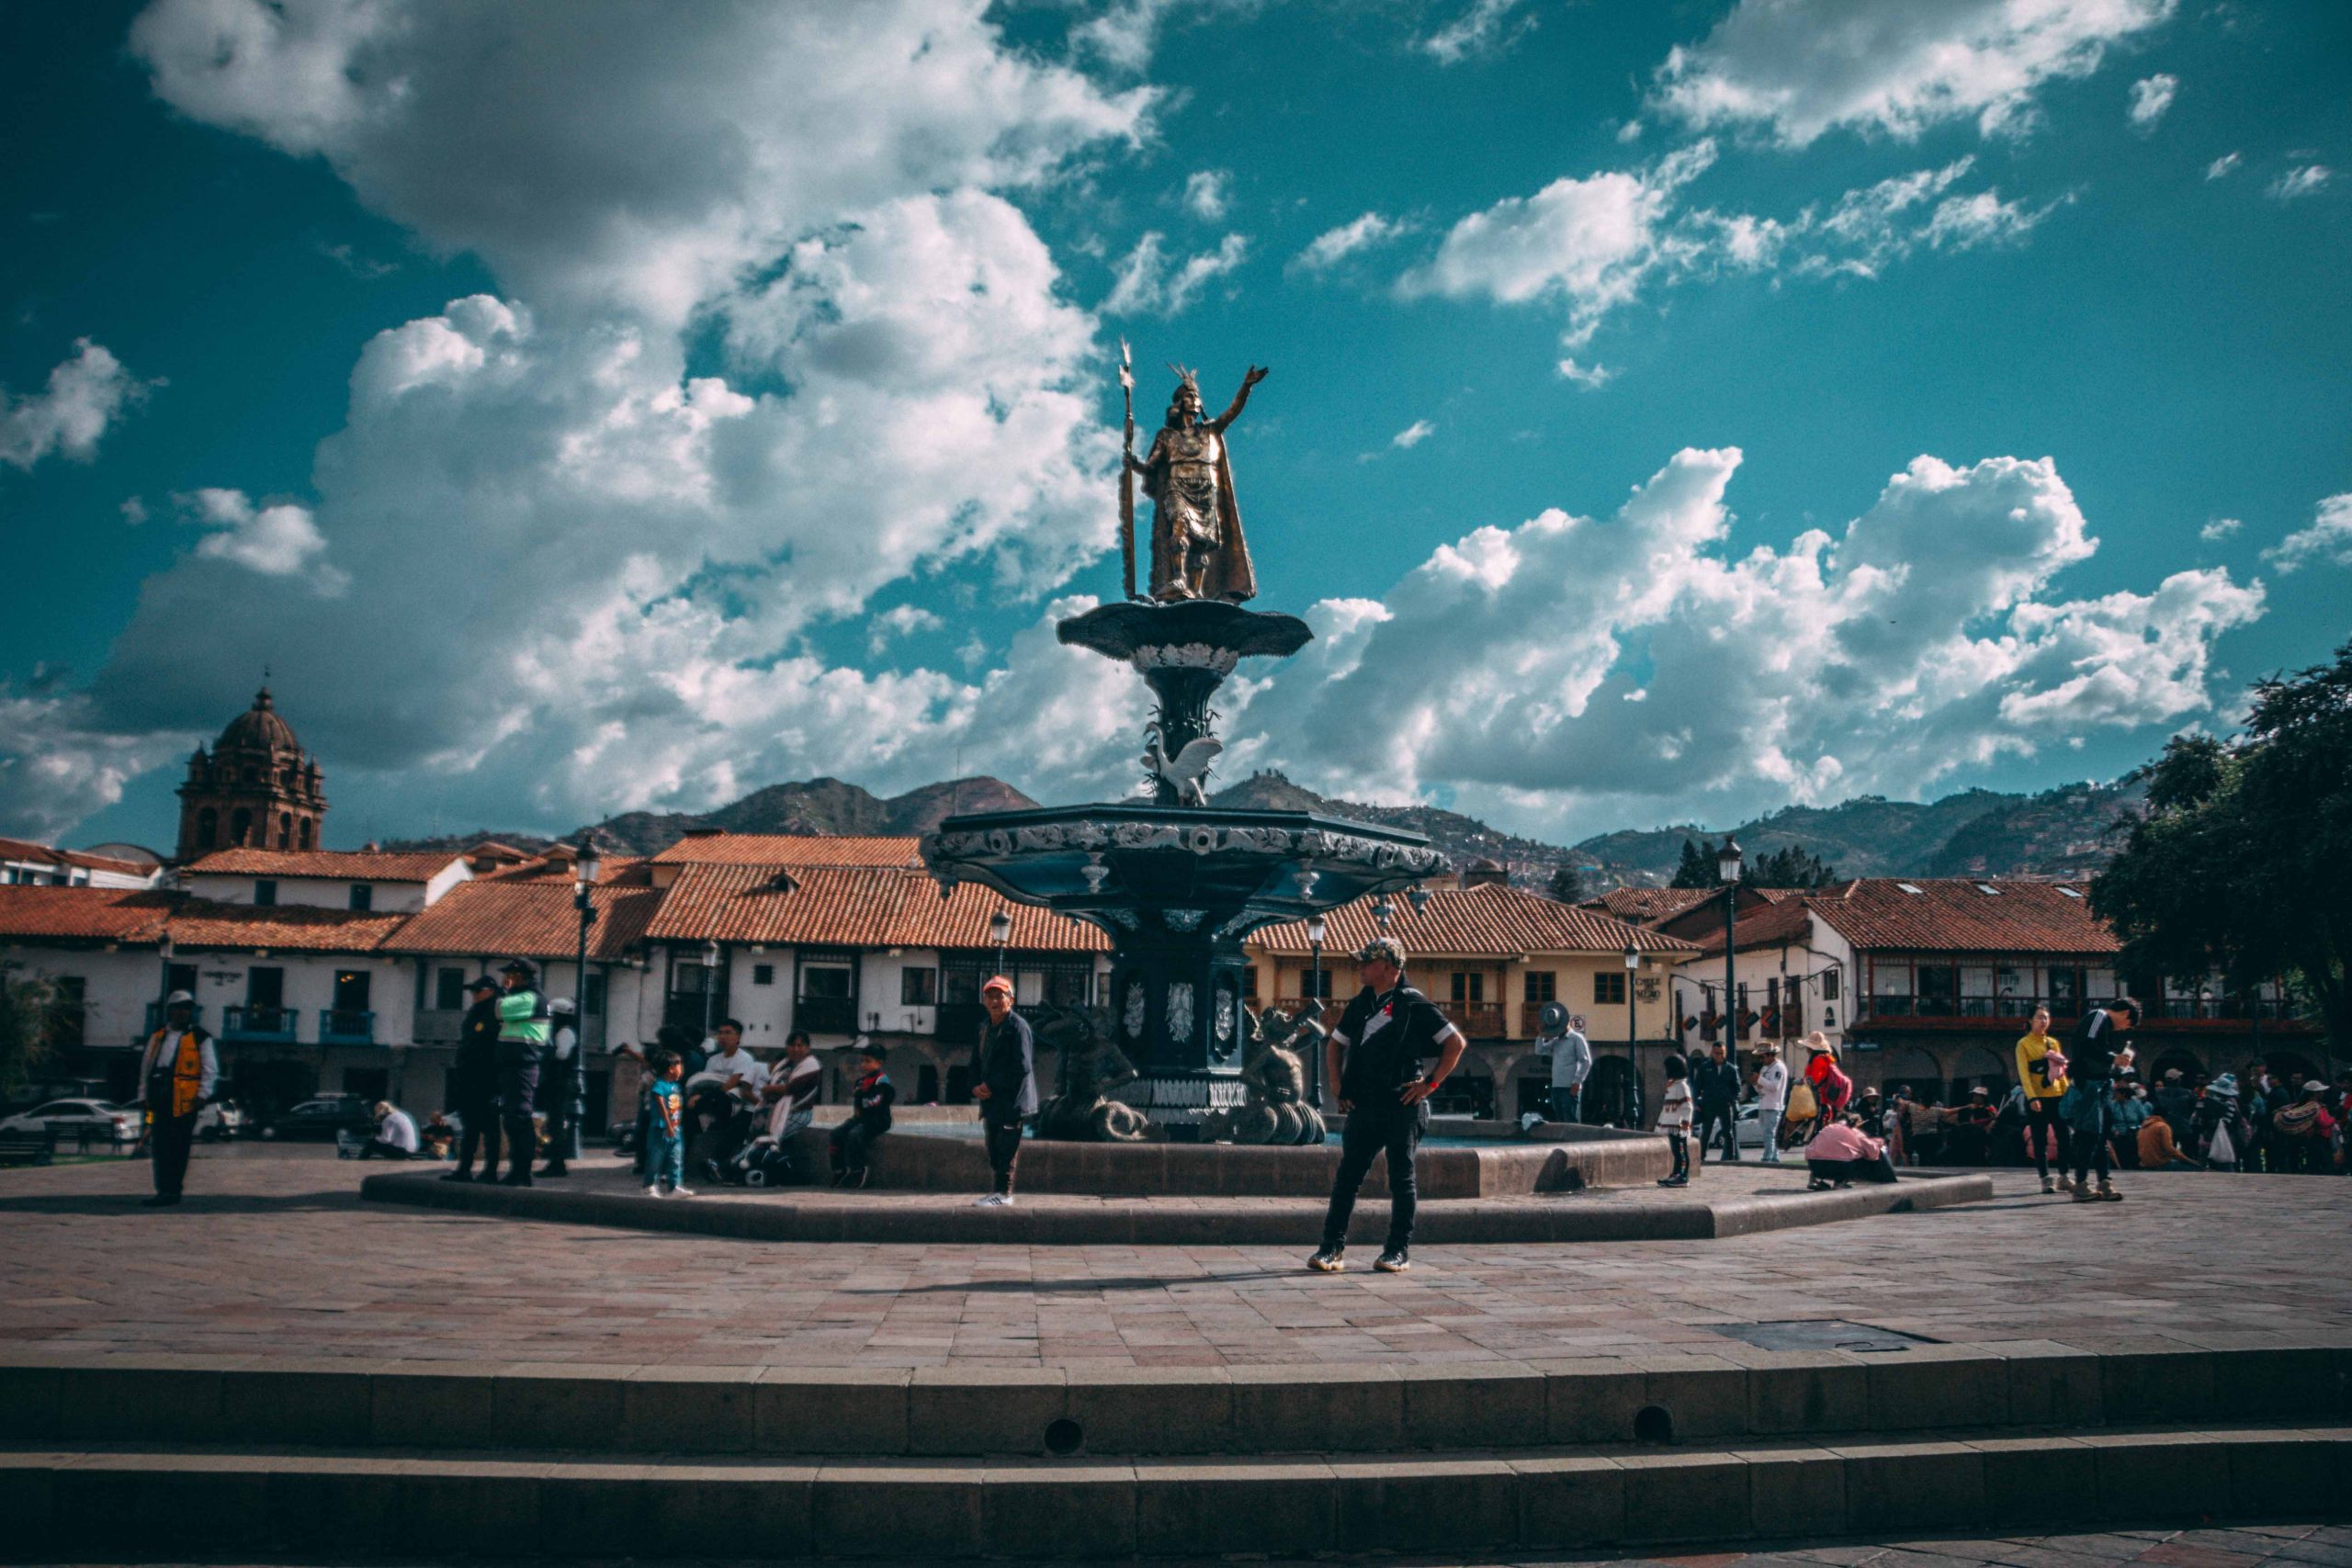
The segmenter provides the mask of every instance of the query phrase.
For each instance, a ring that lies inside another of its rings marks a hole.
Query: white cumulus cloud
[[[1427,419],[1418,419],[1406,428],[1396,433],[1391,439],[1392,446],[1401,449],[1409,449],[1420,443],[1435,433],[1436,425]]]
[[[196,547],[198,557],[232,563],[267,577],[306,577],[322,592],[339,594],[348,583],[343,572],[320,563],[328,545],[308,508],[286,502],[258,506],[242,491],[209,487],[175,497],[187,520],[207,530]]]
[[[2219,543],[2237,534],[2243,527],[2242,520],[2234,518],[2220,518],[2210,521],[2199,529],[2199,539],[2207,543]]]
[[[1443,65],[1456,64],[1464,60],[1498,54],[1536,24],[1534,19],[1521,11],[1526,0],[1470,0],[1455,17],[1418,41],[1417,47]]]
[[[2174,102],[2178,87],[2178,78],[2167,73],[2158,73],[2134,82],[2130,90],[2128,118],[2133,128],[2144,133],[2152,132]]]
[[[25,470],[53,453],[79,462],[91,461],[107,429],[126,409],[144,398],[150,385],[131,376],[110,350],[85,338],[77,340],[74,356],[51,368],[44,390],[15,398],[0,387],[0,462]]]
[[[2233,151],[2213,160],[2208,166],[2205,175],[2205,179],[2209,182],[2223,178],[2234,171],[2243,162],[2242,152]]]
[[[1243,234],[1227,234],[1216,248],[1176,261],[1166,250],[1165,236],[1158,231],[1147,231],[1114,270],[1114,288],[1099,308],[1112,315],[1156,314],[1173,317],[1186,310],[1210,283],[1237,270],[1248,257],[1249,241]]]
[[[2282,575],[2290,574],[2305,565],[2318,563],[2352,567],[2352,491],[2324,498],[2318,504],[2312,523],[2262,551],[2264,560],[2272,563]]]
[[[2333,170],[2328,166],[2312,164],[2299,166],[2282,175],[2267,188],[2267,194],[2275,199],[2288,201],[2317,194],[2329,184],[2333,176]]]
[[[1985,136],[2017,132],[2030,123],[2033,95],[2046,81],[2088,76],[2114,44],[2147,32],[2172,15],[2175,0],[1937,0],[1932,4],[1856,5],[1845,0],[1742,0],[1701,42],[1671,50],[1651,95],[1656,108],[1698,129],[1756,127],[1787,146],[1805,147],[1831,130],[1843,128],[1907,140],[1939,123],[1973,118]]]
[[[1228,170],[1216,169],[1194,172],[1188,176],[1182,197],[1185,210],[1204,221],[1213,222],[1222,220],[1229,209],[1231,198],[1231,175]]]
[[[1332,228],[1317,236],[1290,264],[1293,267],[1313,272],[1324,271],[1348,257],[1386,243],[1408,231],[1410,225],[1376,212],[1366,212],[1344,224]]]

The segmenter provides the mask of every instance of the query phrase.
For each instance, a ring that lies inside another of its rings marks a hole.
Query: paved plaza
[[[1719,1352],[1712,1325],[1837,1316],[1952,1342],[2162,1339],[2212,1348],[2262,1346],[2273,1335],[2352,1330],[2352,1181],[2193,1173],[2122,1178],[2126,1203],[2080,1206],[2040,1195],[2030,1174],[1998,1171],[1992,1202],[1715,1241],[1418,1248],[1410,1275],[1310,1276],[1299,1267],[1314,1238],[1289,1247],[1166,1247],[780,1244],[502,1219],[360,1202],[359,1179],[386,1167],[340,1161],[318,1147],[246,1145],[198,1154],[185,1207],[158,1213],[138,1207],[147,1171],[136,1161],[0,1171],[0,1340],[119,1353],[641,1364],[899,1367],[973,1363],[1095,1369],[1303,1363],[1447,1363]],[[1792,1176],[1711,1166],[1701,1184],[1789,1184]]]

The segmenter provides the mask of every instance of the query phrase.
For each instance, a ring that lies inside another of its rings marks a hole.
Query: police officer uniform
[[[1350,1105],[1342,1135],[1342,1154],[1328,1210],[1321,1247],[1313,1261],[1317,1270],[1337,1272],[1358,1192],[1374,1156],[1385,1152],[1391,1203],[1390,1228],[1378,1268],[1390,1271],[1405,1267],[1417,1208],[1414,1160],[1431,1115],[1426,1099],[1407,1105],[1401,1094],[1422,1078],[1422,1061],[1461,1032],[1435,1004],[1400,977],[1386,993],[1365,987],[1348,1005],[1330,1037],[1345,1050],[1340,1093]]]
[[[473,1179],[473,1164],[477,1147],[482,1154],[481,1179],[490,1180],[497,1178],[502,1148],[497,1103],[498,1010],[499,983],[486,974],[474,979],[469,987],[473,999],[464,1017],[456,1061],[456,1094],[462,1128],[456,1168],[442,1179],[461,1182]]]
[[[198,1112],[211,1097],[218,1076],[218,1058],[211,1036],[192,1021],[193,997],[186,991],[174,991],[165,998],[166,1023],[153,1032],[146,1044],[140,1073],[141,1095],[152,1117],[150,1149],[154,1194],[143,1202],[152,1208],[179,1203]]]
[[[497,998],[497,1098],[499,1113],[507,1146],[509,1171],[503,1184],[530,1186],[538,1134],[534,1115],[542,1060],[549,1036],[549,1010],[546,999],[534,986],[534,970],[517,959],[504,965],[501,973],[515,982]]]

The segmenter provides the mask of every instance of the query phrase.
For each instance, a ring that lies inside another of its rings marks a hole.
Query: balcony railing
[[[327,1009],[321,1010],[319,1017],[319,1043],[323,1044],[373,1044],[374,1012],[367,1010]]]
[[[2060,1002],[2032,996],[1973,997],[1931,997],[1900,994],[1864,997],[1859,1021],[1888,1019],[1981,1020],[2024,1025],[2038,1006],[2050,1006],[2057,1024],[2072,1023],[2082,1005],[2072,998]],[[2278,998],[2166,998],[2142,1002],[2148,1020],[2230,1021],[2259,1020],[2292,1021],[2299,1018],[2292,1003]]]
[[[221,1039],[231,1042],[292,1043],[297,1040],[298,1013],[295,1010],[280,1006],[247,1004],[228,1006],[222,1010]]]
[[[1498,1002],[1467,1002],[1448,1000],[1437,1002],[1441,1011],[1468,1037],[1474,1039],[1498,1039],[1506,1036],[1506,1019],[1504,1004]]]

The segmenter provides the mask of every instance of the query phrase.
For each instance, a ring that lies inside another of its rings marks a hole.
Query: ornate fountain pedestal
[[[1106,1034],[1136,1075],[1112,1090],[1170,1137],[1195,1136],[1204,1117],[1242,1107],[1244,1053],[1251,1043],[1244,1007],[1244,937],[1262,925],[1304,918],[1362,897],[1407,888],[1446,867],[1420,833],[1308,813],[1219,809],[1202,804],[1198,773],[1220,747],[1211,735],[1213,694],[1243,657],[1290,655],[1313,637],[1297,617],[1252,612],[1221,601],[1111,604],[1060,623],[1060,640],[1134,664],[1156,694],[1153,800],[957,816],[922,840],[923,858],[943,884],[978,880],[1016,899],[1099,925],[1114,943]],[[1076,1118],[1047,1116],[1040,1129],[1081,1135]],[[1073,1094],[1066,1045],[1063,1097]]]

